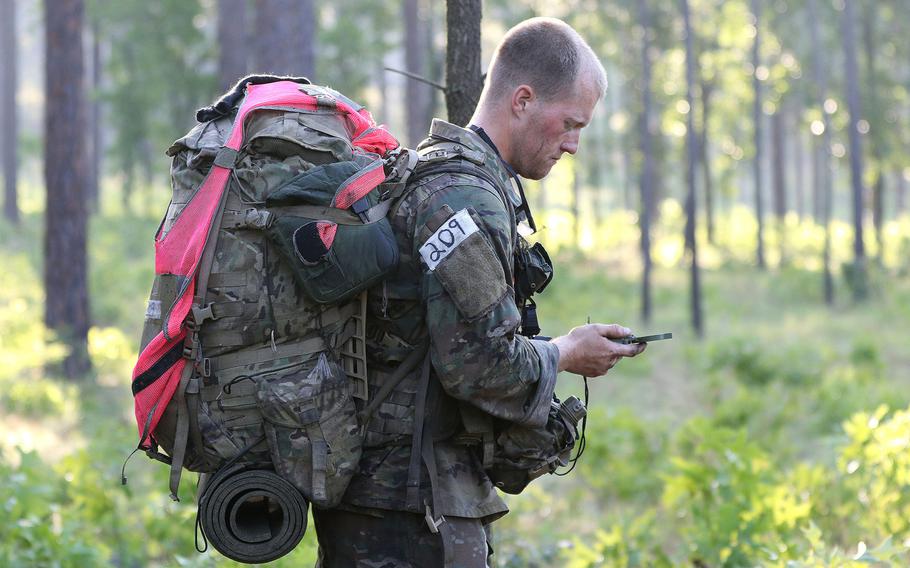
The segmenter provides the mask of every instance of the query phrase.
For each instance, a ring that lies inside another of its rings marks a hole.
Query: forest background
[[[538,302],[545,334],[558,335],[587,320],[624,323],[640,334],[673,331],[674,340],[652,344],[642,357],[624,362],[603,379],[591,380],[585,453],[570,476],[545,478],[509,502],[514,512],[496,524],[494,547],[498,566],[797,566],[910,565],[910,290],[910,222],[906,210],[910,119],[910,0],[496,0],[480,1],[257,0],[0,0],[0,119],[4,204],[0,235],[0,438],[0,566],[233,566],[216,552],[194,552],[192,482],[180,504],[167,499],[165,467],[139,457],[128,464],[129,485],[120,485],[120,466],[137,441],[129,385],[153,271],[152,238],[170,195],[165,149],[193,125],[194,112],[248,71],[306,75],[361,102],[408,145],[421,140],[432,116],[468,117],[493,47],[508,27],[533,14],[564,18],[587,38],[607,68],[610,86],[574,157],[566,156],[544,182],[526,184],[544,244],[555,254],[557,278]],[[316,539],[309,533],[295,552],[274,566],[312,564]],[[583,393],[582,378],[562,375],[560,395]]]

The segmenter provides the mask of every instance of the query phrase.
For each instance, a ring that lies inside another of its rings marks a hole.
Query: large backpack
[[[385,214],[403,191],[405,179],[416,163],[416,153],[400,148],[396,138],[374,123],[368,111],[332,89],[312,85],[303,79],[248,77],[216,104],[197,113],[198,125],[171,146],[173,197],[155,239],[155,279],[149,299],[139,358],[131,380],[141,448],[152,457],[171,464],[171,493],[176,500],[181,469],[209,473],[239,468],[270,469],[295,486],[310,502],[327,508],[338,503],[359,461],[362,433],[353,398],[367,398],[364,344],[365,290],[397,265],[398,250]]]

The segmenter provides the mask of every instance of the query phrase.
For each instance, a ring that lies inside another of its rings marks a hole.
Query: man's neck
[[[497,120],[492,119],[489,113],[479,109],[472,118],[470,124],[475,125],[483,129],[486,134],[491,139],[499,153],[501,158],[507,163],[511,163],[511,150],[510,139],[501,119]]]

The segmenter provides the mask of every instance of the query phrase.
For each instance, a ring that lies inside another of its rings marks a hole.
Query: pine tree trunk
[[[817,149],[819,142],[814,134],[810,140],[812,177],[811,195],[812,217],[815,223],[820,224],[822,217],[821,209],[822,191],[822,171],[821,173],[822,163],[820,153]]]
[[[427,75],[426,54],[428,50],[424,43],[425,37],[419,11],[419,0],[405,0],[402,4],[403,17],[405,25],[405,68],[407,72],[429,79]],[[429,96],[427,84],[411,78],[406,78],[405,104],[407,119],[407,145],[415,146],[426,137],[429,125],[425,120]]]
[[[314,0],[291,0],[290,5],[291,9],[296,10],[298,25],[291,32],[290,38],[292,66],[291,71],[293,75],[305,77],[314,82],[316,77],[316,42],[318,15],[315,7]]]
[[[907,180],[902,170],[898,170],[896,173],[896,187],[895,210],[895,216],[899,216],[904,213],[906,206]]]
[[[861,118],[857,62],[855,43],[855,0],[846,0],[842,18],[845,67],[846,98],[848,103],[849,123],[850,168],[851,172],[854,237],[854,261],[852,269],[852,283],[854,299],[858,301],[867,297],[866,256],[863,235],[863,195],[864,197],[862,143],[858,124]]]
[[[653,155],[651,129],[652,111],[650,43],[651,21],[648,3],[646,0],[638,0],[638,20],[643,31],[641,48],[643,109],[640,119],[640,138],[643,166],[640,180],[641,198],[640,216],[641,248],[643,270],[642,277],[642,297],[641,318],[646,325],[650,322],[652,314],[651,274],[652,270],[651,243],[651,217],[654,188]]]
[[[761,83],[758,72],[760,65],[760,21],[761,0],[752,0],[751,5],[755,28],[755,36],[752,53],[754,101],[753,110],[754,140],[755,149],[754,166],[755,211],[757,222],[757,238],[756,261],[759,268],[764,270],[766,266],[764,247],[763,205],[762,176],[762,104]]]
[[[824,52],[821,48],[819,33],[820,24],[817,4],[817,0],[808,0],[809,20],[812,48],[814,55],[814,73],[817,92],[816,97],[822,116],[824,129],[820,147],[816,152],[818,163],[817,171],[819,179],[817,183],[819,193],[820,217],[825,230],[822,262],[823,266],[823,288],[826,305],[833,306],[834,299],[833,278],[831,270],[831,229],[830,225],[832,205],[832,177],[830,156],[831,142],[830,123],[828,114],[824,109],[824,103],[827,97],[827,76],[825,69]]]
[[[94,18],[91,23],[91,79],[88,111],[89,129],[91,136],[89,147],[90,164],[88,176],[87,191],[90,210],[96,213],[99,209],[100,203],[101,167],[103,148],[101,122],[101,104],[99,100],[99,93],[101,93],[102,67],[100,29],[98,18]]]
[[[797,216],[801,223],[805,214],[805,159],[804,134],[799,117],[801,113],[799,106],[793,116],[794,123],[794,166],[796,174],[795,190],[794,195]]]
[[[885,185],[881,147],[881,126],[875,118],[875,113],[869,116],[871,127],[868,137],[872,155],[874,180],[872,182],[872,219],[877,248],[877,258],[881,264],[884,252],[883,232],[884,218],[884,197]],[[878,95],[879,89],[877,84],[875,30],[877,15],[875,3],[871,3],[863,10],[862,25],[862,31],[865,60],[865,78],[864,85],[867,90],[871,107],[876,110],[880,104]]]
[[[772,134],[772,153],[773,191],[773,204],[776,230],[779,242],[780,264],[786,264],[786,251],[785,218],[787,210],[786,182],[785,173],[786,169],[784,157],[785,153],[784,118],[783,108],[779,108],[771,118]]]
[[[316,26],[314,5],[312,0],[257,0],[255,9],[254,72],[282,75],[303,76],[313,79],[315,74],[314,65],[315,61],[314,52]]]
[[[687,115],[687,133],[686,138],[687,160],[686,174],[687,182],[686,212],[687,218],[685,230],[690,259],[690,302],[692,326],[698,337],[704,337],[704,323],[702,307],[700,268],[698,262],[698,250],[696,234],[697,217],[695,176],[698,160],[698,137],[695,129],[694,110],[694,100],[696,56],[693,49],[692,33],[688,0],[680,0],[684,24],[686,63],[686,98],[690,111]]]
[[[699,145],[705,190],[705,210],[707,237],[708,243],[715,244],[715,213],[713,177],[708,149],[708,138],[710,111],[710,100],[714,86],[702,80],[701,87],[702,124],[701,141]]]
[[[423,44],[427,48],[428,58],[427,70],[429,79],[435,83],[442,84],[444,80],[445,53],[435,48],[435,38],[440,26],[440,21],[441,12],[437,10],[439,4],[429,0],[421,0],[421,8],[425,16],[423,29],[425,30]],[[442,92],[440,89],[428,85],[423,118],[424,123],[428,128],[436,114],[437,103]]]
[[[219,84],[222,92],[226,91],[247,74],[247,54],[249,50],[247,40],[247,0],[218,0],[217,11],[217,38],[219,50],[218,68]]]
[[[288,66],[285,61],[285,43],[281,35],[280,23],[288,19],[286,15],[281,13],[281,0],[257,0],[255,4],[254,17],[255,34],[252,40],[254,68],[253,73],[264,73],[285,74],[289,72]]]
[[[632,161],[633,160],[632,151],[632,137],[630,132],[626,132],[621,135],[621,146],[619,153],[620,168],[622,172],[623,201],[624,209],[635,209],[634,200],[635,186]]]
[[[482,0],[447,0],[446,103],[449,122],[461,126],[467,125],[477,105],[482,88],[480,28],[482,13]]]
[[[786,156],[788,151],[785,132],[785,110],[781,107],[772,117],[772,134],[774,147],[772,147],[774,195],[774,214],[782,224],[788,210],[788,196],[786,174],[787,169]]]
[[[82,0],[57,0],[45,15],[46,29],[45,179],[47,190],[47,204],[44,249],[45,264],[44,275],[46,297],[45,322],[70,348],[63,364],[63,374],[69,378],[76,378],[88,372],[91,366],[87,351],[87,334],[89,327],[89,302],[87,286],[86,221],[86,184],[87,166],[85,136],[82,35],[84,8]]]
[[[18,123],[16,97],[18,82],[17,71],[16,4],[15,0],[1,0],[0,5],[4,17],[0,19],[0,57],[2,57],[2,81],[0,81],[0,128],[2,128],[3,138],[0,142],[2,150],[2,165],[4,185],[4,218],[17,225],[20,219],[17,190],[18,154]]]

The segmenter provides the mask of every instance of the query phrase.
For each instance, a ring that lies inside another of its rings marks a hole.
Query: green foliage
[[[0,402],[8,411],[28,416],[61,415],[65,413],[69,402],[73,399],[76,390],[73,385],[62,385],[47,379],[39,379],[34,381],[26,381],[11,382],[0,391]]]
[[[320,5],[320,22],[318,34],[317,82],[330,86],[364,104],[364,93],[372,77],[381,71],[381,62],[386,53],[394,47],[396,40],[388,31],[388,25],[401,17],[397,9],[399,4],[362,0],[348,0],[342,4],[328,3]]]
[[[910,409],[896,412],[886,420],[888,409],[884,404],[871,413],[861,412],[854,415],[843,426],[849,442],[842,451],[838,460],[839,469],[844,475],[844,485],[856,498],[852,501],[854,518],[858,528],[871,536],[883,537],[892,536],[898,543],[910,538]]]
[[[579,463],[579,473],[596,493],[597,498],[606,503],[618,501],[634,500],[644,495],[650,495],[660,490],[661,484],[660,473],[665,466],[667,443],[663,427],[644,421],[625,408],[608,414],[602,407],[592,408],[588,420],[588,427],[592,433],[587,439],[583,457]]]
[[[666,568],[674,565],[669,557],[654,540],[654,535],[658,531],[656,518],[653,513],[648,512],[624,524],[614,524],[605,529],[598,529],[590,543],[578,538],[574,539],[571,547],[564,548],[562,561],[569,568],[586,568],[592,566],[607,566],[633,568],[641,567]]]
[[[774,470],[767,454],[747,439],[744,431],[713,427],[708,420],[695,419],[681,432],[679,444],[680,456],[673,459],[671,472],[666,479],[663,502],[674,511],[681,525],[680,532],[688,547],[694,562],[712,566],[746,566],[768,556],[772,550],[785,551],[799,524],[807,520],[811,509],[811,502],[780,481],[778,472]]]
[[[74,518],[68,515],[72,503],[66,479],[44,463],[35,452],[18,452],[18,465],[14,466],[8,463],[4,455],[0,453],[0,521],[5,530],[0,535],[0,564],[7,566],[56,566],[77,568],[102,565],[103,557],[98,548],[82,536],[91,526],[91,517]]]
[[[205,15],[199,0],[167,0],[156,2],[137,0],[93,0],[89,5],[89,14],[98,23],[102,40],[110,46],[110,56],[106,63],[107,81],[98,97],[108,104],[114,135],[111,150],[119,171],[124,174],[125,191],[129,193],[138,182],[137,168],[141,167],[144,178],[161,180],[166,171],[166,162],[159,159],[163,150],[194,125],[195,110],[213,100],[217,91],[213,65],[215,50],[214,43],[204,33]]]

